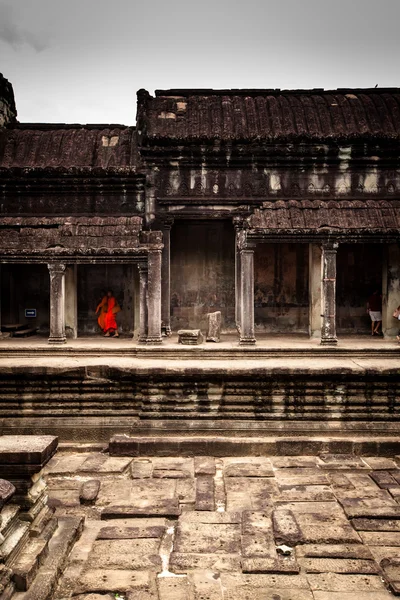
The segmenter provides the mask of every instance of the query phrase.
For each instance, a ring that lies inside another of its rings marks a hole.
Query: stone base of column
[[[244,338],[240,338],[239,343],[240,346],[252,346],[256,344],[256,339],[254,338],[246,338],[242,337]]]
[[[144,343],[148,345],[158,345],[162,344],[162,337],[160,336],[148,336],[145,341]]]
[[[320,342],[320,345],[327,346],[333,346],[337,345],[338,341],[337,338],[322,338]]]
[[[61,337],[49,337],[48,339],[48,343],[54,345],[56,345],[65,344],[66,342],[67,341],[65,336]]]

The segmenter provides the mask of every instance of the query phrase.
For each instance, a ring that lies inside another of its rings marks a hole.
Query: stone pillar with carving
[[[254,330],[254,247],[250,246],[246,241],[244,244],[239,239],[240,265],[240,289],[239,293],[240,313],[240,336],[239,341],[240,345],[254,345],[256,342]],[[241,236],[243,239],[243,232]]]
[[[240,299],[241,299],[240,286],[240,253],[238,237],[238,231],[236,228],[235,241],[235,321],[236,327],[240,335],[241,304]]]
[[[148,308],[147,310],[148,302],[148,271],[147,264],[142,263],[138,265],[139,271],[139,294],[140,298],[139,315],[139,334],[138,341],[141,343],[146,343],[147,339],[148,329]]]
[[[161,331],[161,262],[162,264],[161,250],[151,250],[148,254],[148,323],[147,344],[159,344],[162,342]]]
[[[336,324],[336,262],[338,243],[333,241],[321,243],[322,254],[321,256],[322,264],[321,268],[322,274],[321,299],[322,312],[321,345],[337,345]]]
[[[162,329],[166,336],[171,336],[170,303],[170,234],[173,221],[171,220],[163,223],[163,239],[164,247],[162,253],[161,291],[162,301]]]
[[[51,344],[63,344],[66,342],[65,323],[65,275],[66,265],[62,263],[56,262],[54,263],[49,263],[48,266],[50,278],[50,335],[48,341]]]

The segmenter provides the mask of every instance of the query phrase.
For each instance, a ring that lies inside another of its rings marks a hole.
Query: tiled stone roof
[[[194,140],[250,141],[263,140],[268,141],[307,140],[354,139],[361,138],[398,139],[400,135],[400,89],[339,90],[330,91],[320,90],[295,90],[291,91],[269,90],[179,90],[157,91],[153,98],[144,90],[138,91],[138,127],[149,139]]]

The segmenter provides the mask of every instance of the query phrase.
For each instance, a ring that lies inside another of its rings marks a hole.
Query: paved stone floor
[[[105,452],[59,452],[46,467],[50,503],[59,515],[85,516],[83,533],[72,548],[57,590],[53,595],[54,600],[63,600],[73,597],[82,600],[140,599],[147,600],[388,600],[393,597],[391,590],[400,594],[400,456],[361,458],[350,455],[328,455],[297,457],[247,457],[239,458],[187,457],[137,458],[111,457]],[[25,598],[22,592],[15,599]]]

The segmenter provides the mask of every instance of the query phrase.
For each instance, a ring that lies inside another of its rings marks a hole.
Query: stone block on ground
[[[331,573],[354,574],[379,574],[379,566],[372,560],[345,558],[299,558],[299,563],[303,571],[307,573]]]
[[[242,559],[242,569],[244,573],[276,573],[297,574],[300,572],[300,568],[296,560],[292,557],[286,558],[274,558],[252,557]]]
[[[48,544],[46,540],[39,538],[34,538],[22,549],[17,558],[12,564],[13,576],[13,580],[18,591],[26,591],[30,586],[35,577],[40,565],[48,554]]]
[[[221,311],[215,311],[217,312],[207,313],[207,320],[208,326],[207,330],[206,341],[215,342],[220,342],[221,330]]]
[[[89,593],[100,593],[125,593],[132,590],[149,591],[154,590],[156,577],[154,572],[148,571],[137,571],[122,569],[93,569],[85,570],[80,576],[75,586],[74,595]]]
[[[178,330],[178,343],[184,345],[200,345],[203,341],[203,337],[200,329],[196,329],[192,330]]]
[[[196,510],[201,511],[214,511],[215,509],[214,479],[212,476],[198,476],[196,479],[196,497],[195,506]]]
[[[266,458],[256,458],[251,457],[247,458],[228,458],[224,459],[224,477],[274,477],[274,473],[270,459]]]
[[[45,435],[41,436],[31,435],[5,435],[0,437],[0,465],[26,465],[27,469],[30,466],[39,467],[38,472],[47,463],[57,450],[58,441],[57,437]]]
[[[161,577],[157,579],[159,600],[194,600],[193,590],[187,577]]]
[[[160,541],[156,538],[127,538],[125,539],[98,539],[94,543],[85,566],[88,569],[100,569],[111,570],[115,569],[144,571],[147,570],[160,571],[162,567],[159,552]]]
[[[4,505],[11,499],[14,494],[16,490],[14,485],[10,482],[8,480],[0,479],[0,511]]]
[[[241,542],[241,528],[239,524],[227,524],[223,523],[217,524],[211,524],[184,522],[180,522],[177,527],[174,544],[174,551],[181,553],[223,553],[232,554],[240,552]]]
[[[239,554],[222,554],[202,552],[171,552],[169,567],[172,572],[179,574],[195,570],[211,569],[214,572],[231,572],[240,571],[241,567],[241,560]]]
[[[345,574],[327,573],[322,573],[318,574],[307,574],[307,578],[314,595],[316,591],[337,592],[356,592],[360,594],[370,592],[376,593],[385,591],[385,587],[380,576],[376,575]]]
[[[214,476],[216,472],[215,458],[210,456],[203,456],[205,457],[199,456],[201,457],[194,457],[194,471],[195,475],[209,475]]]
[[[389,585],[392,592],[397,595],[400,595],[400,557],[396,558],[386,558],[381,561],[380,565],[383,571],[383,575],[385,579]]]
[[[100,481],[93,479],[83,483],[80,489],[79,496],[81,504],[88,505],[94,504],[97,498],[100,488]]]

